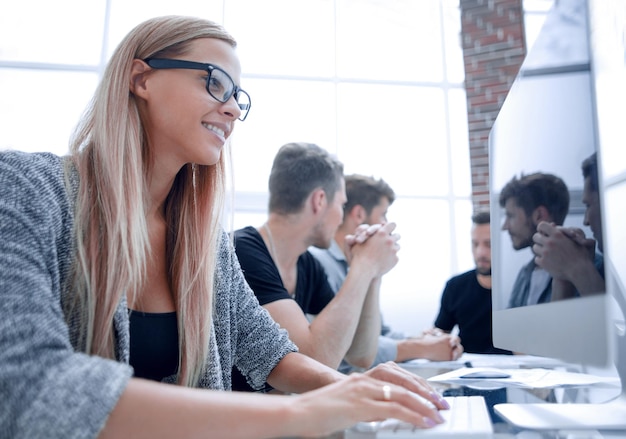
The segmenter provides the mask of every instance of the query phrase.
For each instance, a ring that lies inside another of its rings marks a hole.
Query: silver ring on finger
[[[383,400],[386,401],[390,401],[391,399],[391,387],[388,385],[383,385],[382,389],[383,393]]]

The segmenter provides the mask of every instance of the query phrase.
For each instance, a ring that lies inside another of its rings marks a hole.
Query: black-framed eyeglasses
[[[206,87],[209,94],[218,101],[225,104],[233,95],[241,111],[241,113],[238,119],[242,121],[246,119],[251,106],[251,99],[247,92],[237,86],[229,75],[219,67],[212,64],[195,62],[175,59],[157,58],[148,58],[143,60],[151,67],[155,69],[183,69],[202,70],[208,72]]]

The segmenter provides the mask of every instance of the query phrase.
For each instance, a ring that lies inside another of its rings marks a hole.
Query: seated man
[[[436,329],[430,331],[435,333],[439,330],[449,333],[457,325],[465,352],[484,354],[508,354],[512,352],[499,349],[493,346],[492,328],[491,253],[490,216],[488,211],[475,213],[472,218],[473,223],[471,233],[472,252],[476,268],[453,277],[447,282],[441,297],[441,304],[439,312],[434,324]]]
[[[339,291],[349,271],[348,262],[343,250],[346,236],[354,234],[359,226],[366,224],[383,224],[387,222],[386,216],[388,208],[396,198],[394,192],[388,184],[384,181],[361,175],[354,174],[345,176],[347,201],[344,207],[343,221],[337,230],[329,248],[310,247],[309,251],[317,258],[324,267],[330,284],[335,292]],[[422,358],[439,361],[450,360],[458,358],[463,350],[458,337],[449,335],[438,337],[430,335],[418,338],[414,337],[408,338],[403,334],[392,331],[390,327],[383,324],[381,333],[378,339],[378,347],[377,354],[372,366],[387,361],[401,362],[417,358]],[[348,372],[354,369],[346,362],[342,362],[340,370],[344,372]]]
[[[568,212],[569,206],[569,191],[563,180],[555,175],[542,173],[535,173],[512,178],[501,191],[499,199],[500,206],[505,209],[505,220],[501,229],[508,231],[514,249],[519,250],[533,246],[533,236],[536,232],[538,224],[543,221],[562,225]],[[521,269],[514,283],[508,306],[510,308],[548,302],[551,300],[552,286],[552,278],[549,272],[536,265],[534,255],[532,259]]]
[[[394,234],[395,224],[373,226],[347,239],[348,258],[351,262],[351,270],[336,296],[328,283],[323,267],[307,250],[309,246],[328,247],[343,217],[343,208],[346,198],[342,164],[317,145],[302,143],[289,143],[280,148],[274,160],[269,179],[269,217],[265,224],[257,228],[249,226],[234,232],[235,249],[247,281],[261,304],[278,324],[287,330],[290,338],[298,347],[300,352],[336,369],[344,357],[352,365],[368,369],[375,359],[381,326],[379,303],[379,288],[382,276],[397,264],[398,236]],[[241,383],[235,383],[239,371],[233,370],[234,390],[242,390]],[[316,316],[310,322],[306,315]],[[254,335],[240,334],[245,337]]]
[[[533,238],[534,242],[535,263],[548,271],[553,277],[553,286],[552,301],[559,300],[566,298],[602,293],[606,290],[604,277],[603,244],[600,198],[598,187],[598,176],[596,152],[582,162],[582,171],[584,182],[582,201],[586,206],[584,218],[584,225],[589,226],[595,239],[586,238],[584,233],[580,228],[561,227],[545,222],[540,223]]]

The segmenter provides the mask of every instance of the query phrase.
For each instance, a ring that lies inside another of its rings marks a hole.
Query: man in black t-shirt
[[[292,143],[282,146],[274,160],[269,180],[269,216],[266,222],[258,228],[248,226],[234,232],[235,250],[247,281],[261,304],[278,324],[287,330],[291,339],[298,347],[300,352],[336,369],[344,357],[354,366],[368,368],[375,359],[381,326],[379,296],[381,277],[397,264],[398,235],[392,234],[396,224],[364,225],[346,240],[346,255],[351,261],[349,274],[336,296],[328,283],[323,266],[306,250],[311,246],[328,248],[343,218],[343,206],[346,201],[345,185],[342,164],[317,145],[302,143]]]
[[[485,354],[510,354],[510,351],[494,348],[492,334],[491,262],[490,217],[488,211],[476,213],[472,218],[473,224],[471,233],[473,257],[476,265],[475,269],[453,277],[447,282],[442,294],[440,311],[435,321],[435,328],[429,332],[443,331],[449,333],[457,325],[459,329],[459,336],[465,352]]]

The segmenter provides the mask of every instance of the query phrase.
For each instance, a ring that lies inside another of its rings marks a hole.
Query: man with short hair
[[[343,221],[337,230],[329,248],[320,248],[312,247],[308,250],[318,259],[325,269],[328,280],[334,291],[339,291],[349,272],[349,264],[343,250],[346,237],[352,235],[360,226],[374,224],[387,224],[387,213],[389,206],[395,201],[395,194],[392,189],[384,180],[357,174],[345,175],[345,181],[347,201],[344,207]],[[457,359],[464,350],[457,336],[446,335],[439,337],[430,335],[422,337],[406,337],[404,334],[392,331],[390,327],[382,325],[381,333],[378,339],[378,348],[376,357],[371,366],[388,361],[401,362],[417,358],[422,358],[439,361]],[[343,361],[340,370],[346,372],[354,370],[349,364]]]
[[[249,226],[236,231],[234,237],[235,249],[247,281],[261,304],[278,324],[287,330],[291,339],[298,347],[299,351],[333,368],[338,368],[343,358],[355,366],[368,369],[376,356],[378,336],[381,330],[379,303],[379,290],[382,276],[397,264],[398,236],[392,233],[396,224],[390,223],[360,229],[346,240],[346,250],[351,269],[344,283],[336,295],[328,283],[323,266],[306,250],[311,246],[327,248],[343,218],[343,208],[346,198],[342,164],[317,145],[305,143],[289,143],[280,148],[274,160],[269,180],[269,217],[263,225],[257,228]]]
[[[492,326],[492,297],[490,215],[489,211],[479,211],[472,216],[471,244],[475,268],[464,273],[455,276],[448,280],[441,297],[439,312],[434,324],[435,328],[448,333],[458,326],[459,333],[465,352],[484,354],[511,354],[507,351],[493,347]]]
[[[533,236],[536,232],[538,224],[543,221],[558,225],[562,225],[568,212],[569,206],[569,191],[563,180],[555,175],[537,172],[512,178],[501,191],[499,199],[500,206],[505,209],[505,219],[501,229],[508,231],[514,249],[519,250],[533,246]],[[534,255],[530,262],[521,269],[514,283],[508,307],[510,308],[547,302],[551,301],[551,286],[552,278],[548,272],[535,264]]]

